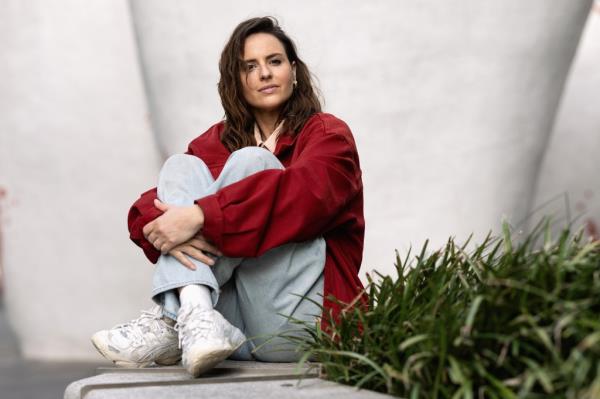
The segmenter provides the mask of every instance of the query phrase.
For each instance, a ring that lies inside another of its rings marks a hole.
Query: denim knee
[[[184,168],[184,170],[195,168],[207,168],[206,164],[199,158],[195,156],[188,154],[174,154],[167,158],[163,165],[162,169],[170,169],[174,168],[180,170],[178,169]]]
[[[251,146],[249,147],[245,147],[235,151],[229,156],[227,163],[233,163],[238,167],[244,168],[245,166],[258,164],[264,168],[262,169],[283,169],[284,167],[275,155],[265,148]]]

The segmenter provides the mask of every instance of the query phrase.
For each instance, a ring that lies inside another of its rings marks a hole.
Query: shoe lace
[[[147,332],[145,332],[143,327],[147,327],[148,331],[152,332],[155,337],[157,332],[165,329],[174,329],[164,322],[161,315],[152,311],[142,310],[140,316],[125,323],[120,324],[114,327],[116,329],[123,329],[127,332],[133,346],[137,347],[145,344],[145,341],[147,337]]]
[[[184,309],[182,316],[178,317],[178,321],[174,328],[178,333],[179,342],[178,345],[179,349],[182,349],[182,345],[187,345],[190,339],[194,340],[207,337],[213,324],[212,320],[208,317],[210,312],[202,311],[195,311],[195,308]],[[195,313],[193,316],[190,314]]]

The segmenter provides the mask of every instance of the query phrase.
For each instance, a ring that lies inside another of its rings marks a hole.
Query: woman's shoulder
[[[213,140],[216,138],[220,139],[220,136],[224,129],[225,124],[224,120],[221,120],[211,126],[204,132],[198,136],[195,140],[206,140],[208,141]]]
[[[350,128],[343,120],[330,113],[319,112],[312,115],[306,123],[303,130],[309,135],[338,135],[342,136],[353,144],[354,144],[354,138]]]
[[[341,119],[330,113],[319,112],[314,114],[310,117],[305,125],[305,129],[312,131],[319,132],[323,134],[341,134],[345,136],[352,136],[349,126]]]

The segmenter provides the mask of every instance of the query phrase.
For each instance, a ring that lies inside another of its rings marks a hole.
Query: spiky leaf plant
[[[488,237],[473,249],[468,250],[468,243],[458,246],[452,238],[440,251],[428,252],[427,242],[416,257],[396,258],[397,278],[379,275],[377,279],[369,277],[367,309],[355,306],[342,313],[340,319],[325,333],[318,325],[304,326],[305,335],[292,337],[306,355],[302,359],[315,358],[321,363],[325,379],[409,398],[600,398],[600,245],[564,230],[555,240],[550,235],[550,227],[547,222],[519,242],[514,241],[506,224],[501,238]]]

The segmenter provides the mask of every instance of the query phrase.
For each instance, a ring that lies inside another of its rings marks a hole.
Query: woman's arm
[[[242,257],[255,257],[274,247],[290,242],[299,242],[314,238],[340,225],[343,221],[338,218],[344,208],[362,189],[361,173],[354,141],[347,125],[336,118],[328,117],[325,121],[319,117],[312,120],[313,125],[302,152],[292,165],[283,170],[266,170],[249,176],[238,182],[223,188],[217,193],[195,201],[203,210],[205,218],[202,234],[227,256]]]
[[[347,125],[338,119],[328,116],[325,122],[319,116],[312,119],[306,144],[297,160],[285,170],[267,170],[254,174],[211,195],[196,201],[204,213],[204,225],[201,231],[205,237],[228,256],[243,257],[255,257],[274,247],[290,242],[299,242],[315,238],[336,227],[342,222],[337,217],[346,204],[362,189],[361,173],[356,149],[352,135]],[[142,249],[149,260],[155,264],[161,252],[144,236],[144,227],[164,213],[153,205],[157,196],[155,188],[144,193],[131,207],[128,218],[130,237]]]
[[[161,253],[153,246],[152,242],[148,241],[144,233],[144,227],[155,220],[163,214],[163,211],[157,208],[154,201],[157,199],[157,188],[152,188],[142,194],[138,200],[131,206],[128,216],[128,227],[130,234],[130,239],[143,250],[145,255],[152,263],[156,263]],[[194,155],[198,156],[194,150],[199,144],[202,147],[208,147],[209,152],[215,152],[220,148],[225,151],[224,147],[220,146],[216,146],[216,148],[211,148],[212,142],[211,136],[216,135],[217,137],[222,129],[222,121],[212,126],[193,141],[187,149],[186,154]]]

